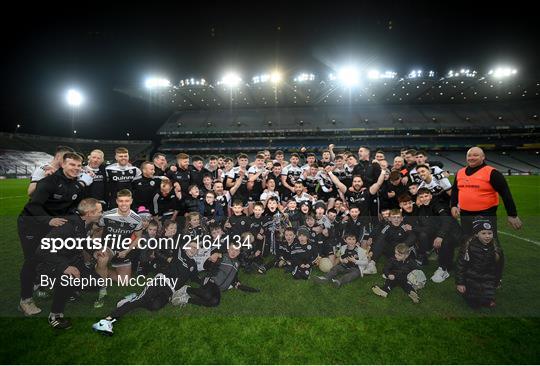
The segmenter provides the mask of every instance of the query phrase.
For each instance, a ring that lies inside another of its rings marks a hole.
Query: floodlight
[[[502,78],[511,76],[516,74],[518,70],[508,67],[498,67],[498,68],[490,70],[488,74],[495,78]]]
[[[221,79],[220,84],[223,84],[229,87],[235,87],[239,85],[241,81],[241,79],[239,75],[233,72],[228,72],[230,73],[225,74],[223,78]]]
[[[282,75],[277,71],[274,71],[270,76],[270,81],[275,84],[279,83],[282,79]]]
[[[71,89],[67,91],[66,97],[67,103],[71,106],[75,107],[79,107],[82,103],[83,102],[83,98],[81,93],[74,89]]]
[[[358,69],[352,66],[345,66],[338,71],[337,78],[343,85],[349,87],[349,88],[354,86],[358,84],[359,82],[359,73]]]
[[[145,87],[149,89],[158,88],[162,88],[169,87],[171,84],[169,80],[164,78],[154,77],[150,77],[145,80]]]

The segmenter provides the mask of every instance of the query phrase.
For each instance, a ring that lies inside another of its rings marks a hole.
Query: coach
[[[23,266],[20,273],[21,287],[21,294],[20,309],[26,315],[34,315],[42,311],[34,303],[32,298],[34,281],[36,274],[36,261],[35,254],[41,240],[53,227],[57,227],[66,223],[64,216],[72,213],[83,195],[85,186],[91,185],[92,178],[86,174],[80,177],[82,161],[82,157],[78,154],[69,152],[64,154],[61,169],[39,181],[29,201],[25,206],[18,219],[18,231],[24,256]]]
[[[472,221],[475,216],[484,216],[489,218],[494,228],[495,235],[497,232],[497,226],[496,213],[499,203],[499,195],[501,196],[508,216],[508,222],[510,226],[517,230],[521,228],[522,223],[517,214],[517,210],[507,183],[502,174],[493,167],[485,164],[485,155],[482,149],[478,147],[473,147],[467,151],[467,166],[459,170],[456,175],[451,195],[451,213],[454,218],[461,216],[461,221],[464,234],[469,236],[473,234],[472,225]]]

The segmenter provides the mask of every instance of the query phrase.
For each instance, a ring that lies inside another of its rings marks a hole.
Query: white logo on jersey
[[[76,200],[77,198],[77,194],[75,194],[72,196],[72,200]]]

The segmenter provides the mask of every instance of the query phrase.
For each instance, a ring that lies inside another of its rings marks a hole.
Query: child
[[[278,206],[277,199],[273,197],[270,197],[267,202],[267,206],[264,215],[265,219],[263,227],[264,228],[266,253],[276,255],[278,250],[279,243],[283,240],[284,228],[292,226],[288,215],[279,211]]]
[[[199,213],[203,216],[203,221],[207,224],[216,223],[220,223],[222,220],[224,215],[223,213],[221,204],[216,201],[216,194],[212,191],[206,192],[204,201],[199,201]]]
[[[339,264],[335,265],[325,276],[319,276],[315,278],[315,281],[321,283],[327,283],[330,279],[335,287],[340,287],[365,274],[372,274],[377,272],[373,261],[370,261],[371,253],[359,246],[355,234],[349,233],[345,235],[346,246],[341,247],[341,255],[339,260]],[[345,274],[339,279],[335,278],[340,274]]]
[[[373,259],[376,261],[384,254],[389,257],[394,253],[395,246],[400,243],[404,243],[411,247],[413,247],[416,241],[416,237],[413,231],[407,230],[404,228],[403,221],[403,217],[399,209],[392,209],[390,212],[388,223],[383,227],[373,245],[373,252],[374,254]]]
[[[287,227],[284,232],[284,241],[280,242],[276,256],[275,262],[275,266],[279,268],[284,268],[285,272],[292,272],[293,269],[291,261],[291,248],[296,242],[296,238],[295,231],[292,227]]]
[[[147,247],[140,251],[139,264],[137,271],[138,274],[148,275],[154,269],[155,251]],[[157,237],[158,227],[158,222],[154,220],[149,222],[147,228],[143,232],[142,236],[146,241],[147,245],[149,239]]]
[[[301,225],[303,222],[302,215],[299,210],[297,202],[293,199],[289,199],[286,204],[286,207],[283,213],[286,214],[293,228],[298,229]]]
[[[217,224],[215,223],[208,226],[208,230],[210,231],[211,239],[211,245],[204,244],[199,246],[200,248],[198,252],[194,257],[195,262],[197,263],[198,271],[201,272],[207,270],[215,264],[222,256],[221,252],[225,245],[224,240],[224,234],[222,228]]]
[[[311,271],[312,266],[317,256],[313,243],[309,243],[310,234],[309,230],[304,227],[298,228],[298,241],[291,246],[291,264],[293,268],[292,274],[294,279],[308,279]]]
[[[188,189],[188,194],[183,201],[183,208],[185,213],[198,212],[199,212],[199,206],[201,199],[200,195],[200,191],[197,185],[190,185]]]
[[[486,307],[496,307],[495,294],[502,275],[503,261],[502,251],[497,240],[494,236],[492,225],[488,218],[478,217],[473,222],[473,230],[475,235],[464,244],[460,251],[457,263],[456,278],[457,291],[462,294],[468,305],[473,308]]]
[[[236,235],[240,236],[245,232],[249,231],[251,223],[251,218],[245,215],[244,209],[244,205],[243,201],[239,199],[234,199],[232,207],[232,214],[226,221],[224,225],[225,232],[229,237],[232,241]]]
[[[248,247],[242,249],[239,258],[240,263],[246,273],[250,273],[255,271],[260,274],[266,274],[266,268],[264,265],[262,253],[260,246],[256,244],[256,240],[254,235],[250,232],[246,232],[241,235],[240,243],[246,243]]]
[[[177,231],[177,225],[175,221],[171,220],[166,220],[163,225],[163,233],[160,237],[168,239],[167,244],[163,241],[159,248],[155,252],[155,259],[157,267],[158,272],[164,271],[171,261],[174,255],[178,251],[174,248]]]
[[[310,232],[310,241],[314,244],[315,250],[318,256],[323,257],[328,257],[332,254],[332,258],[329,258],[333,261],[335,259],[332,246],[328,247],[326,245],[327,238],[324,234],[326,233],[328,236],[328,230],[325,230],[323,226],[318,225],[316,220],[314,216],[310,214],[311,215],[306,216],[306,227]]]
[[[203,240],[203,236],[207,234],[206,226],[201,226],[201,215],[197,212],[192,212],[187,214],[186,213],[185,225],[183,233],[185,236],[189,236],[192,239],[199,235],[201,241]]]
[[[407,276],[411,271],[417,269],[416,262],[411,258],[409,258],[410,250],[409,245],[400,242],[395,248],[394,257],[390,258],[386,264],[383,271],[386,278],[385,284],[381,287],[377,286],[372,286],[372,291],[377,295],[386,298],[393,287],[400,286],[408,295],[414,303],[418,303],[420,299],[418,295],[414,290],[412,286],[408,283]]]
[[[253,253],[257,259],[257,268],[252,268],[257,270],[261,274],[266,272],[263,262],[263,258],[266,258],[270,253],[270,240],[266,241],[268,237],[267,230],[270,225],[271,217],[267,216],[263,216],[265,209],[262,202],[256,202],[253,206],[253,216],[251,216],[251,222],[249,231],[252,233],[253,237],[251,244],[253,247]]]

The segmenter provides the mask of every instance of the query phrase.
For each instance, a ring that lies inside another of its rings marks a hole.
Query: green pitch
[[[514,235],[499,234],[507,259],[502,290],[498,293],[496,309],[472,312],[455,292],[453,276],[442,284],[429,283],[420,293],[421,303],[416,305],[399,289],[395,289],[386,300],[371,294],[371,285],[382,282],[380,275],[367,276],[339,289],[315,284],[311,281],[297,282],[278,270],[271,270],[265,276],[240,274],[240,279],[248,285],[261,288],[261,293],[251,294],[232,291],[225,293],[218,308],[209,309],[189,305],[184,308],[167,307],[156,314],[141,310],[128,315],[115,325],[115,336],[103,337],[91,331],[91,324],[107,314],[119,299],[136,288],[111,288],[104,309],[93,309],[94,293],[85,293],[82,299],[67,305],[66,316],[73,318],[73,329],[61,332],[50,329],[45,317],[50,308],[50,300],[35,300],[43,310],[43,317],[23,318],[17,310],[20,263],[22,259],[16,228],[16,218],[26,200],[27,180],[0,180],[0,281],[1,285],[0,308],[1,341],[0,363],[170,363],[289,363],[341,363],[465,363],[469,364],[502,363],[540,363],[540,319],[540,177],[510,177],[509,182],[525,229],[513,232],[507,225],[503,207],[499,209],[500,231]],[[437,266],[433,263],[424,270],[429,278]]]

